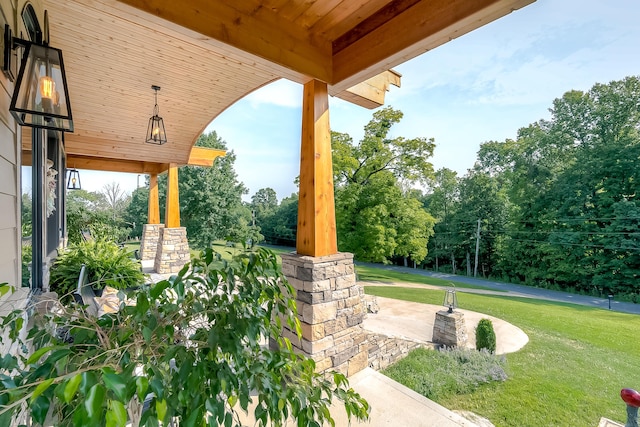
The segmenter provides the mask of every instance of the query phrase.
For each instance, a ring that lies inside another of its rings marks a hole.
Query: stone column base
[[[164,224],[144,224],[143,229],[140,250],[140,259],[144,261],[147,260],[155,260],[158,244],[160,237],[160,229],[164,228]]]
[[[436,316],[433,329],[433,342],[449,347],[464,347],[467,342],[467,335],[465,322],[463,313],[457,312],[450,313],[446,310],[443,310],[436,313]]]
[[[187,239],[186,228],[182,227],[174,228],[163,228],[159,229],[160,235],[155,258],[154,271],[159,274],[174,273],[179,272],[182,267],[190,260],[190,253]]]
[[[362,325],[365,314],[363,288],[356,283],[353,254],[343,253],[321,257],[302,256],[294,253],[282,255],[282,271],[297,292],[296,299],[303,337],[301,342],[294,333],[285,328],[284,335],[291,340],[294,347],[316,361],[316,371],[334,370],[350,376],[368,366],[368,343]]]

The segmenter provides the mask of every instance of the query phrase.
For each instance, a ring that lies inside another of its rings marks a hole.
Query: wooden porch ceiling
[[[258,88],[280,78],[302,83],[315,79],[329,83],[329,93],[369,107],[375,107],[388,84],[400,83],[386,70],[536,0],[180,0],[43,0],[44,8],[49,12],[51,45],[63,50],[76,132],[65,136],[67,153],[74,156],[144,162],[148,164],[188,164],[194,142],[209,122],[235,102]],[[160,114],[164,119],[169,142],[162,146],[144,144],[144,138],[153,108],[153,84],[161,87],[158,96]]]

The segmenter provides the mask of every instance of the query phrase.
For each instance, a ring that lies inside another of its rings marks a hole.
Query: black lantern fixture
[[[69,190],[82,190],[81,186],[80,175],[78,170],[74,168],[72,168],[67,170],[68,177],[67,180],[67,187],[65,187]]]
[[[148,143],[160,145],[165,144],[167,141],[163,119],[159,115],[159,110],[157,100],[157,93],[160,89],[160,86],[152,85],[151,89],[155,91],[155,104],[154,108],[153,115],[149,120],[148,130],[147,131],[146,142]]]
[[[65,70],[61,50],[48,46],[47,42],[39,43],[13,37],[9,26],[5,24],[4,45],[5,72],[10,74],[11,66],[11,51],[20,46],[24,48],[22,60],[9,110],[13,116],[21,126],[50,129],[73,133],[73,123]]]
[[[457,298],[456,294],[455,287],[452,283],[451,285],[454,289],[447,289],[445,295],[443,303],[443,306],[448,307],[448,313],[453,313],[453,310],[458,307]]]

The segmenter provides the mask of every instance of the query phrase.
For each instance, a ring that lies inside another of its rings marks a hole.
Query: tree
[[[112,183],[105,184],[101,192],[104,196],[104,200],[112,214],[113,220],[116,221],[116,219],[121,217],[124,210],[129,203],[130,199],[126,192],[122,189],[120,187],[119,183],[115,182],[110,182]]]
[[[131,236],[141,237],[143,225],[148,222],[149,189],[146,187],[141,187],[134,190],[131,195],[130,201],[125,210],[124,218],[128,225],[131,225],[132,229]]]
[[[426,160],[432,156],[435,145],[433,139],[418,138],[406,139],[402,137],[387,138],[391,127],[402,119],[403,114],[398,110],[388,107],[375,112],[372,119],[365,127],[365,135],[358,145],[354,145],[351,137],[347,134],[332,132],[332,143],[334,182],[338,185],[356,184],[366,185],[375,174],[390,173],[395,177],[397,181],[407,186],[417,183],[426,183],[433,173],[433,165]]]
[[[456,212],[450,219],[455,230],[454,243],[457,249],[457,258],[466,261],[468,275],[474,270],[473,262],[477,241],[478,220],[480,220],[481,233],[479,252],[478,271],[484,276],[491,275],[499,262],[499,250],[501,246],[508,213],[508,200],[497,179],[492,177],[485,173],[471,170],[460,182],[459,191],[460,200]]]
[[[277,208],[278,204],[277,196],[275,191],[271,188],[262,188],[257,191],[251,198],[251,204],[252,208],[256,210],[256,215],[259,216],[263,214],[263,213],[267,213]]]
[[[434,227],[434,236],[429,242],[428,252],[433,266],[438,272],[442,261],[449,259],[451,263],[451,271],[455,273],[455,260],[454,241],[455,225],[451,225],[451,217],[456,211],[459,201],[459,180],[456,172],[445,168],[443,168],[435,172],[434,179],[428,194],[423,197],[424,208],[436,219],[436,223]]]
[[[184,166],[179,169],[179,183],[181,222],[186,228],[190,243],[196,248],[209,248],[215,240],[222,239],[245,242],[248,238],[254,243],[260,240],[261,236],[256,228],[252,225],[251,212],[242,202],[242,195],[248,191],[238,179],[233,167],[236,157],[233,151],[228,151],[225,156],[217,159],[212,167],[207,168],[192,166]],[[220,149],[226,149],[226,143],[216,135],[216,131],[208,134],[201,135],[196,142],[197,146]],[[160,193],[164,194],[166,186],[166,175],[159,178]],[[164,206],[164,195],[160,201]]]
[[[109,209],[104,194],[95,192],[89,192],[85,190],[76,190],[67,192],[66,208],[67,226],[67,234],[70,243],[79,243],[82,239],[82,232],[88,229],[95,238],[104,238],[118,243],[124,241],[129,234],[129,230],[126,228],[120,213],[114,220],[114,211]]]
[[[634,230],[640,169],[637,164],[640,157],[640,80],[635,76],[605,84],[596,84],[588,92],[570,91],[554,101],[551,120],[538,122],[519,130],[518,139],[482,144],[475,169],[496,178],[504,194],[508,195],[508,225],[499,257],[501,274],[516,280],[539,285],[573,289],[597,294],[606,291],[637,295],[640,289],[636,284],[639,247]]]
[[[388,107],[374,113],[372,120],[366,125],[363,139],[356,145],[347,134],[332,132],[332,142],[338,240],[340,250],[353,252],[357,259],[380,262],[388,262],[394,257],[410,258],[418,263],[426,256],[428,239],[432,234],[434,219],[422,209],[421,203],[406,189],[418,183],[425,183],[433,174],[432,165],[426,160],[433,154],[434,141],[423,138],[406,139],[402,137],[389,138],[390,128],[402,118],[402,112]]]
[[[257,217],[257,222],[260,227],[260,231],[264,236],[266,242],[277,245],[291,246],[295,246],[296,242],[298,199],[298,195],[295,193],[290,196],[283,198],[279,205],[271,210],[264,210],[262,216]]]

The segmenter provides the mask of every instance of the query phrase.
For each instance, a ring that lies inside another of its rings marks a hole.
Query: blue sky
[[[386,104],[402,111],[405,118],[391,130],[394,136],[435,138],[436,148],[432,162],[435,168],[448,167],[463,175],[473,164],[480,145],[484,141],[515,138],[518,129],[543,118],[548,118],[552,101],[570,89],[587,90],[596,82],[604,83],[640,73],[640,2],[636,0],[540,0],[395,68],[402,76],[402,88],[393,87],[387,94]],[[216,118],[207,129],[216,131],[237,155],[235,168],[240,180],[250,189],[246,199],[261,188],[270,187],[276,190],[279,200],[298,190],[292,181],[298,175],[299,163],[302,89],[298,84],[279,81],[248,96]],[[349,133],[356,142],[362,137],[362,128],[371,119],[372,111],[332,98],[329,103],[332,130]],[[83,188],[97,192],[106,182],[117,181],[129,192],[136,187],[137,175],[82,172]]]

